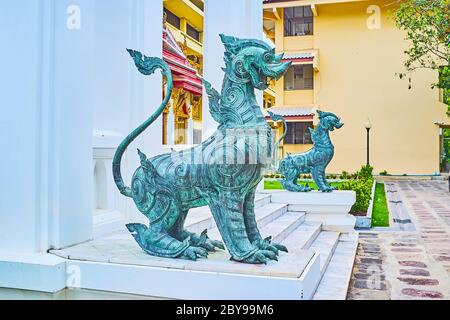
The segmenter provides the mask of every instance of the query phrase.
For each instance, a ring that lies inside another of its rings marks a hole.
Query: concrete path
[[[390,181],[388,190],[396,190],[396,204],[400,202],[407,211],[407,219],[398,221],[409,227],[389,232],[374,232],[360,233],[360,239],[354,268],[348,293],[346,299],[450,299],[450,195],[447,181]],[[412,223],[406,220],[410,218]]]

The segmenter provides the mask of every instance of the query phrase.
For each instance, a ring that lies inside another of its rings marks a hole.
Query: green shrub
[[[373,167],[369,165],[366,165],[362,166],[358,174],[358,179],[372,179],[373,177]]]
[[[382,170],[379,174],[382,176],[387,176],[388,174],[388,173],[385,169],[383,172]]]
[[[371,192],[373,181],[373,177],[368,179],[361,179],[349,180],[343,181],[341,185],[339,186],[339,190],[352,190],[356,192],[356,201],[351,210],[352,213],[361,212],[367,212],[371,197]]]
[[[342,171],[340,178],[344,180],[349,179],[349,173],[346,171]]]
[[[339,190],[352,190],[356,192],[356,201],[351,210],[352,213],[361,212],[367,212],[371,197],[371,193],[373,182],[373,168],[369,165],[363,165],[361,169],[354,174],[350,175],[346,174],[346,176],[351,177],[351,180],[346,180],[339,186]]]

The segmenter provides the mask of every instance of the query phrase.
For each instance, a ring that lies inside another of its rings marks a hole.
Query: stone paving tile
[[[425,277],[430,276],[430,272],[426,270],[420,269],[399,269],[399,274],[404,275],[419,276],[423,276]]]
[[[395,194],[396,199],[402,202],[414,224],[415,230],[374,233],[360,233],[358,249],[349,289],[347,295],[347,299],[383,299],[450,299],[450,195],[447,191],[447,181],[394,181],[388,183],[390,192]]]
[[[418,298],[422,298],[439,299],[443,299],[444,295],[441,293],[436,291],[424,290],[420,290],[409,288],[407,288],[402,290],[402,295]]]

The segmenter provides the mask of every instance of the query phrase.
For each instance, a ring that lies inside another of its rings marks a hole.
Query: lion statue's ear
[[[251,46],[261,48],[267,51],[273,49],[267,43],[261,40],[255,39],[241,39],[236,37],[224,35],[225,34],[221,34],[219,35],[224,46],[226,50],[226,52],[228,52],[234,55],[238,54],[242,49],[248,46]]]
[[[324,113],[323,111],[317,110],[317,113],[319,117],[319,119],[321,119]]]
[[[221,40],[224,45],[228,45],[234,43],[236,40],[236,38],[232,36],[228,36],[224,34],[220,34],[219,37],[220,35]]]
[[[228,58],[229,58],[236,53],[236,47],[240,47],[238,45],[239,39],[235,37],[231,36],[223,35],[225,34],[221,34],[219,35],[224,46],[226,50],[226,53],[224,53],[229,55]]]

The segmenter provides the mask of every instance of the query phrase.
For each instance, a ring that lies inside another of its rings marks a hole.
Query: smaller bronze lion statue
[[[335,129],[339,129],[344,125],[335,114],[328,112],[317,111],[320,120],[316,129],[309,128],[313,144],[313,148],[304,153],[293,155],[289,154],[279,162],[279,171],[284,177],[281,181],[283,187],[287,190],[295,192],[307,192],[313,190],[310,187],[297,184],[297,179],[300,174],[305,174],[310,173],[319,190],[323,192],[331,192],[336,188],[329,185],[326,179],[325,170],[332,159],[334,154],[334,147],[329,136],[329,132]]]

